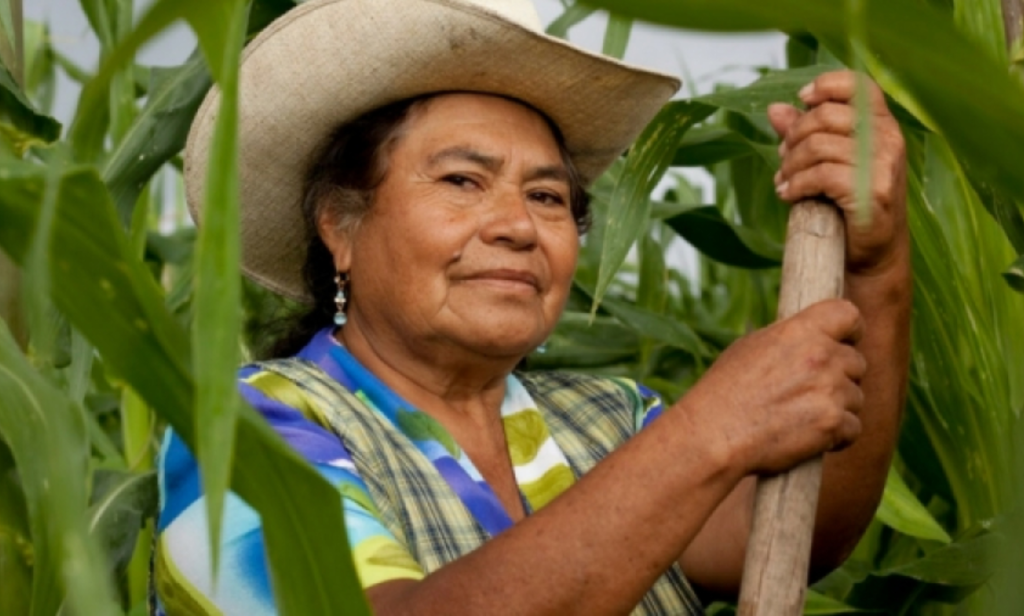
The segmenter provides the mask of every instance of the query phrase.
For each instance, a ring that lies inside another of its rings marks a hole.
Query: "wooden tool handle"
[[[821,475],[821,457],[805,462],[784,474],[759,479],[756,493],[753,524],[747,550],[738,609],[739,616],[798,616],[802,613],[808,576],[810,553]],[[837,207],[827,201],[807,200],[793,206],[788,223],[777,318],[784,319],[817,302],[843,296],[845,239],[843,219]]]

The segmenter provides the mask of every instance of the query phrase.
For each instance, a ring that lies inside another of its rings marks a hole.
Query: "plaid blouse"
[[[480,495],[491,492],[466,456],[458,456],[457,446],[445,442],[444,429],[403,410],[385,412],[389,390],[372,376],[360,377],[361,366],[324,329],[294,358],[258,363],[241,369],[239,390],[287,442],[339,488],[344,506],[346,529],[358,573],[364,587],[395,579],[418,579],[479,547],[497,531],[480,511]],[[556,373],[523,373],[510,376],[502,414],[515,475],[527,512],[541,508],[661,412],[660,401],[654,393],[632,381]],[[167,434],[159,461],[161,500],[154,570],[158,614],[275,614],[258,515],[233,493],[226,499],[220,570],[215,590],[209,572],[205,513],[195,460],[176,434]],[[703,614],[703,610],[676,563],[653,586],[633,613],[640,615]],[[460,477],[480,482],[485,492],[467,495]],[[459,466],[455,480],[450,475],[452,463]]]

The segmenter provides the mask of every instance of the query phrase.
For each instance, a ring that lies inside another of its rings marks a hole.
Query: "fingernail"
[[[788,188],[788,182],[784,182],[776,187],[776,192],[778,196],[783,197],[786,192]]]
[[[778,153],[780,157],[785,155],[787,151],[787,148],[785,142],[781,142],[778,148]]]
[[[798,97],[805,101],[813,93],[814,89],[814,84],[810,83],[801,88],[798,93]]]
[[[775,173],[775,174],[773,178],[773,183],[777,186],[778,186],[782,177],[781,174],[781,170],[780,170]]]

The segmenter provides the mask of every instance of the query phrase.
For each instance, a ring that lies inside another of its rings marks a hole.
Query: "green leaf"
[[[97,36],[101,44],[106,49],[111,49],[114,45],[114,29],[111,17],[109,11],[110,3],[105,0],[79,0],[80,7],[88,20],[92,30]]]
[[[618,299],[606,298],[602,305],[610,313],[628,327],[632,329],[642,336],[686,351],[695,356],[702,357],[711,356],[704,343],[690,325],[676,318],[663,316],[631,305]]]
[[[993,574],[998,563],[997,557],[1006,541],[1006,537],[993,533],[986,533],[970,539],[953,543],[938,549],[913,562],[878,571],[879,576],[896,575],[907,577],[924,582],[949,586],[972,586],[985,583]]]
[[[108,561],[112,572],[123,572],[135,548],[136,540],[145,521],[155,516],[158,509],[158,500],[156,476],[154,472],[134,473],[101,470],[94,473],[94,496],[88,512],[89,530],[106,552]]]
[[[890,467],[882,500],[876,515],[885,524],[909,536],[948,543],[952,541],[949,536],[916,497],[896,471]]]
[[[19,133],[46,143],[52,142],[60,136],[61,125],[54,119],[37,111],[25,96],[6,67],[0,64],[0,120],[9,120]]]
[[[75,327],[93,343],[108,367],[132,386],[194,450],[194,410],[195,384],[190,361],[189,338],[163,304],[162,294],[143,263],[131,251],[104,186],[93,169],[74,168],[65,172],[58,198],[50,260],[54,301]],[[336,490],[278,437],[262,418],[246,406],[238,420],[231,487],[261,514],[277,608],[282,614],[369,614],[353,567]],[[31,164],[7,160],[0,169],[0,244],[17,263],[25,258],[42,197],[43,171]]]
[[[154,68],[146,104],[128,132],[111,153],[103,168],[103,177],[113,195],[123,224],[127,226],[131,213],[143,186],[163,165],[183,148],[191,121],[211,83],[209,72],[201,56],[195,54],[181,66],[172,69]]]
[[[107,97],[111,82],[121,67],[132,61],[140,47],[175,21],[184,18],[197,34],[200,48],[214,78],[221,80],[230,72],[237,70],[236,52],[224,48],[234,49],[235,27],[227,27],[236,22],[236,11],[241,10],[239,1],[225,2],[206,2],[202,0],[159,0],[150,6],[135,28],[106,56],[97,74],[82,90],[70,133],[75,159],[79,161],[95,161],[102,151],[109,120]],[[225,41],[224,33],[231,33],[229,40]]]
[[[665,220],[665,223],[696,248],[709,257],[723,264],[750,269],[757,269],[778,267],[781,263],[781,247],[775,245],[752,229],[728,223],[716,206],[695,207]],[[756,246],[760,249],[755,251],[752,246]]]
[[[37,103],[37,110],[47,114],[51,113],[56,87],[56,66],[54,52],[51,43],[51,35],[48,25],[32,21],[24,21],[25,68],[24,91]]]
[[[1018,254],[1024,255],[1024,201],[1016,195],[1008,194],[978,178],[976,174],[968,166],[964,171],[971,186],[977,193],[986,210],[998,221],[1010,242]]]
[[[222,18],[219,23],[204,22],[204,28],[217,27],[223,34],[223,48],[214,50],[209,42],[203,49],[211,65],[211,73],[218,76],[221,98],[210,149],[204,197],[205,201],[203,223],[200,227],[196,243],[195,266],[193,349],[192,359],[197,374],[196,409],[196,452],[206,502],[212,571],[217,571],[224,500],[230,481],[236,422],[242,403],[234,378],[241,358],[238,343],[241,335],[240,307],[241,303],[238,162],[238,57],[245,38],[247,3],[238,1],[218,3],[231,9],[215,15]]]
[[[640,267],[636,303],[638,307],[660,314],[663,313],[668,294],[668,276],[662,246],[648,233],[642,238],[639,244],[639,255]]]
[[[857,613],[866,611],[848,605],[843,602],[817,592],[812,589],[808,589],[806,594],[803,614],[806,616],[821,616],[841,614]]]
[[[32,545],[28,515],[22,483],[16,472],[16,467],[10,451],[2,439],[0,439],[0,588],[0,614],[29,614],[31,610],[33,547]]]
[[[984,179],[997,185],[1008,194],[1024,194],[1024,175],[1019,172],[1019,161],[1024,159],[1024,85],[966,35],[960,32],[946,13],[918,0],[865,0],[866,45],[878,63],[886,66],[893,81],[900,85],[933,126],[940,126],[959,156],[969,159]],[[697,0],[667,4],[658,0],[594,0],[589,4],[639,19],[680,27],[732,31],[756,29],[805,30],[829,40],[845,41],[845,14],[835,3],[783,0],[767,3],[756,0]]]
[[[86,496],[85,492],[88,452],[82,412],[37,373],[21,353],[4,324],[0,321],[0,435],[10,446],[24,489],[30,516],[34,547],[34,580],[32,614],[51,614],[57,611],[63,595],[59,588],[66,589],[70,606],[78,613],[114,616],[117,612],[114,595],[98,545],[89,537],[85,523]]]
[[[1002,274],[1007,283],[1015,290],[1020,293],[1024,293],[1024,256],[1021,256],[1005,271]]]
[[[570,28],[579,23],[595,12],[595,9],[586,6],[581,4],[575,3],[570,6],[546,28],[546,33],[553,36],[566,39]]]
[[[613,13],[609,14],[602,47],[602,54],[607,56],[616,58],[621,60],[625,53],[628,43],[633,23],[632,19]]]
[[[561,367],[580,367],[605,365],[625,359],[639,352],[639,341],[637,335],[614,318],[601,316],[592,319],[584,312],[564,311],[557,326],[545,344],[545,349],[543,353],[536,352],[530,356],[529,363],[530,368],[554,369]]]
[[[601,306],[623,324],[641,336],[684,350],[695,356],[701,357],[709,355],[709,351],[700,337],[690,325],[679,319],[663,316],[635,306],[618,299],[607,297]],[[576,281],[576,287],[593,298],[592,289]]]
[[[971,0],[970,2],[960,1],[954,3],[954,18],[958,27],[996,61],[1004,65],[1008,65],[1008,58],[1006,42],[1004,31],[1004,17],[1002,4],[1000,0]]]
[[[777,168],[779,164],[779,157],[775,146],[754,142],[738,132],[719,126],[703,126],[693,128],[684,136],[672,160],[672,166],[692,167],[697,166],[709,166],[716,163],[750,155],[759,155],[769,166]]]
[[[651,205],[649,199],[650,194],[666,170],[682,137],[692,125],[708,116],[713,109],[705,105],[684,101],[678,101],[667,104],[641,134],[625,161],[625,166],[614,188],[608,207],[608,217],[602,232],[602,249],[592,313],[595,312],[616,272],[626,257],[630,248],[648,224]]]
[[[802,103],[797,95],[798,91],[829,68],[819,65],[813,65],[807,67],[769,72],[748,86],[741,88],[722,90],[698,97],[694,100],[701,103],[728,110],[750,117],[765,116],[769,105],[782,102],[801,107]]]

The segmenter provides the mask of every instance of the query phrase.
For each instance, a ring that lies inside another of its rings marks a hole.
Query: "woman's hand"
[[[813,305],[790,318],[749,334],[729,347],[680,404],[704,432],[705,443],[717,449],[725,463],[744,475],[754,473],[767,474],[781,472],[812,456],[846,447],[860,435],[861,425],[857,416],[863,404],[863,395],[858,384],[866,369],[866,360],[852,345],[862,337],[863,325],[859,311],[852,303],[842,300],[830,300]]]
[[[829,197],[842,211],[847,222],[845,300],[824,302],[745,338],[726,351],[690,394],[697,403],[691,409],[719,429],[719,440],[754,472],[774,472],[829,449],[831,445],[848,445],[843,451],[825,456],[811,561],[812,577],[826,573],[848,555],[871,520],[882,492],[898,433],[909,359],[909,320],[911,301],[910,242],[906,219],[905,145],[898,124],[887,108],[880,88],[869,84],[872,154],[869,222],[861,224],[856,213],[856,112],[851,104],[858,80],[852,71],[824,73],[799,92],[807,112],[782,103],[769,108],[769,119],[781,137],[782,164],[775,181],[780,198],[791,203],[814,197]],[[682,566],[694,584],[711,592],[732,595],[739,587],[752,517],[755,481],[744,479],[719,506],[681,557]],[[745,405],[745,415],[736,415],[736,407]],[[706,404],[719,413],[700,411]]]
[[[772,105],[768,110],[770,122],[783,140],[779,147],[782,163],[775,179],[779,197],[792,204],[806,198],[826,196],[842,208],[847,222],[847,273],[854,276],[872,276],[901,266],[907,257],[909,244],[905,212],[906,186],[904,141],[897,122],[888,110],[882,91],[872,82],[868,84],[873,148],[870,195],[871,204],[870,219],[863,223],[855,214],[856,182],[854,168],[857,155],[854,132],[857,113],[852,104],[858,76],[850,70],[822,74],[800,91],[799,96],[809,109],[804,112],[785,104]]]

